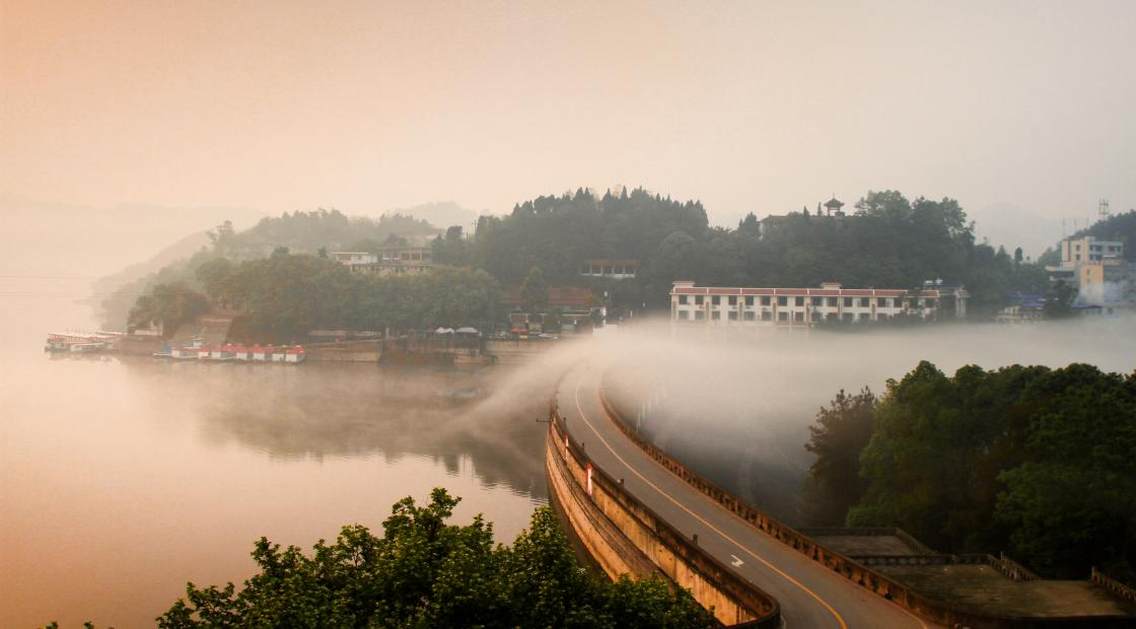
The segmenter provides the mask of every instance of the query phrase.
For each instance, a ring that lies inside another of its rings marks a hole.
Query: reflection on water
[[[544,426],[533,422],[547,398],[510,380],[504,371],[477,373],[385,370],[373,365],[308,364],[300,366],[179,363],[111,356],[52,357],[41,352],[45,332],[82,323],[84,307],[33,287],[0,294],[0,551],[0,627],[25,627],[56,620],[71,627],[86,619],[121,627],[148,626],[183,590],[184,582],[217,583],[245,578],[253,568],[247,552],[261,534],[281,543],[308,546],[317,539],[333,537],[341,524],[359,522],[377,527],[395,501],[404,496],[425,497],[433,486],[444,486],[464,499],[455,516],[465,521],[479,511],[496,524],[497,540],[508,541],[526,524],[533,507],[546,499],[540,453]]]
[[[543,433],[535,422],[524,420],[540,410],[525,413],[525,406],[539,407],[543,397],[534,404],[518,398],[511,413],[499,416],[500,405],[485,403],[496,395],[501,372],[471,372],[389,368],[335,363],[312,363],[302,366],[185,363],[137,359],[121,361],[134,378],[147,383],[146,391],[155,392],[164,403],[193,413],[201,423],[201,439],[218,446],[233,442],[281,461],[333,459],[381,454],[385,460],[396,461],[406,455],[430,457],[452,475],[459,472],[463,457],[470,460],[479,479],[487,485],[505,485],[520,494],[545,497],[541,459],[531,449]]]

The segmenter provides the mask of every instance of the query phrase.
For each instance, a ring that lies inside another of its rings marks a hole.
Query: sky
[[[208,228],[222,207],[267,214],[324,206],[360,214],[448,199],[479,211],[506,212],[519,200],[580,187],[639,186],[678,198],[702,200],[715,224],[733,224],[746,213],[782,213],[835,196],[851,203],[869,189],[899,189],[910,197],[957,197],[994,243],[1023,244],[1034,254],[1060,236],[1061,221],[1088,220],[1104,196],[1118,212],[1136,206],[1136,3],[1130,1],[878,2],[318,2],[87,2],[0,0],[0,211],[36,215],[45,207],[81,222],[101,208],[146,207],[171,227],[196,218]]]

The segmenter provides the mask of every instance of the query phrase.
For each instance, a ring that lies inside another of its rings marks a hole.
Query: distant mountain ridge
[[[436,227],[443,230],[451,226],[458,225],[468,229],[478,220],[479,212],[463,207],[452,201],[426,203],[410,207],[387,211],[382,215],[400,215],[412,217],[419,220],[424,220]]]

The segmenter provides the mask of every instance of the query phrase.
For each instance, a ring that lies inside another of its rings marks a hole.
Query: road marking
[[[744,561],[735,555],[731,554],[733,561],[731,562],[734,567],[739,567],[744,564]]]
[[[691,516],[719,534],[723,538],[731,542],[743,552],[748,554],[816,600],[832,615],[842,629],[849,629],[842,616],[829,604],[816,593],[800,582],[755,553],[682,504],[644,476],[611,447],[610,443],[600,434],[583,410],[579,397],[580,384],[578,379],[574,392],[577,409],[581,417],[601,442],[615,457],[644,482]]]
[[[784,572],[682,504],[648,479],[622,457],[599,432],[592,423],[582,408],[579,395],[580,385],[580,380],[578,377],[574,391],[575,402],[580,416],[608,451],[635,475],[665,498],[681,509],[736,546],[744,553],[752,557],[816,600],[833,616],[842,629],[848,629],[843,617],[829,604],[815,592],[793,577]],[[897,608],[917,622],[924,629],[928,629],[927,625],[921,619],[902,607]]]

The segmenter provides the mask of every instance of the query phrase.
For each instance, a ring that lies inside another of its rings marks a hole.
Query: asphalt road
[[[566,417],[568,430],[576,440],[581,441],[595,464],[614,478],[623,478],[625,488],[674,527],[690,535],[697,533],[699,545],[742,577],[777,599],[781,606],[783,626],[790,628],[858,628],[895,627],[928,628],[932,626],[898,606],[859,587],[757,529],[694,489],[650,458],[619,430],[603,409],[599,399],[600,366],[584,362],[568,373],[557,391],[560,413]]]

